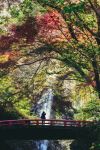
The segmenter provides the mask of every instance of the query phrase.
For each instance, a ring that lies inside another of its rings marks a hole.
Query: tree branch
[[[24,63],[18,64],[16,64],[17,68],[18,66],[21,67],[19,66],[30,65],[40,61],[47,61],[49,59],[55,59],[61,61],[58,57],[54,57],[50,56],[51,57],[44,57],[31,62]]]
[[[99,14],[97,9],[93,4],[91,1],[92,0],[88,0],[89,4],[90,2],[91,7],[94,11],[96,14],[96,15],[100,16],[100,14]],[[97,5],[97,1],[95,4]]]
[[[82,23],[85,29],[90,32],[93,36],[96,36],[96,33],[91,30],[87,25],[88,24],[85,24],[83,20],[82,20],[78,14],[79,13],[74,12],[76,16]]]

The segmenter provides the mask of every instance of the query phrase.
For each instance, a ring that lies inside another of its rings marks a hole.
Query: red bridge
[[[96,126],[96,122],[92,121],[84,121],[66,120],[60,120],[48,119],[44,120],[38,119],[34,119],[30,120],[26,119],[21,119],[23,120],[4,120],[0,121],[0,139],[35,139],[70,139],[85,138],[89,138],[92,133],[92,129],[93,131],[95,124]]]

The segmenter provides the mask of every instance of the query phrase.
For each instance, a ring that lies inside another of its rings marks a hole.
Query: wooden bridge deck
[[[52,120],[48,119],[44,121],[46,122],[41,122],[43,121],[39,119],[29,120],[24,119],[20,120],[10,120],[0,121],[0,138],[1,140],[10,139],[30,139],[36,140],[43,139],[71,139],[86,138],[90,138],[90,136],[92,132],[93,127],[95,124],[95,122],[91,121],[84,121],[66,120]]]

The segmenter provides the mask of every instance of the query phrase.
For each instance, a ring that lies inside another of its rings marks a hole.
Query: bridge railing
[[[35,125],[39,126],[40,125],[41,126],[42,125],[57,126],[62,126],[69,127],[67,126],[81,127],[93,125],[97,122],[91,121],[86,121],[72,120],[64,120],[56,119],[58,120],[52,119],[47,119],[43,120],[39,119],[30,119],[32,120],[25,119],[21,119],[19,120],[4,120],[0,121],[0,126],[9,126],[24,125]]]

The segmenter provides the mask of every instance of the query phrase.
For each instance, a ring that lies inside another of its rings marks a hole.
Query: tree
[[[77,3],[70,1],[67,2],[63,0],[55,1],[46,1],[44,0],[40,1],[38,0],[39,3],[48,8],[48,7],[54,9],[52,10],[56,10],[62,17],[66,23],[67,28],[69,31],[71,38],[70,40],[67,38],[68,32],[63,31],[63,29],[60,25],[58,28],[62,33],[65,37],[66,41],[66,46],[60,47],[60,52],[62,49],[62,53],[60,53],[61,57],[61,60],[68,65],[76,70],[80,75],[83,79],[84,81],[93,86],[98,93],[100,99],[100,84],[99,61],[100,49],[99,51],[100,44],[100,40],[99,42],[100,36],[100,12],[99,14],[100,8],[100,3],[97,1],[93,1],[89,0],[85,1],[77,1]],[[57,24],[56,27],[57,29]],[[69,44],[67,43],[70,42]]]
[[[56,59],[61,61],[67,66],[71,67],[74,70],[68,75],[64,74],[60,79],[67,79],[69,76],[85,83],[85,85],[90,85],[98,92],[99,98],[100,96],[100,87],[99,64],[99,53],[100,55],[99,46],[100,42],[99,41],[99,21],[99,5],[98,1],[91,1],[89,0],[85,1],[81,1],[76,3],[70,0],[67,2],[63,0],[53,1],[55,0],[49,1],[44,0],[40,1],[38,0],[38,4],[39,2],[47,11],[44,15],[44,13],[38,16],[33,17],[28,15],[27,16],[22,24],[14,26],[13,25],[13,30],[10,31],[13,33],[13,41],[12,39],[12,33],[9,37],[7,34],[8,41],[10,41],[3,45],[6,46],[10,48],[14,43],[20,46],[20,50],[25,48],[25,46],[31,50],[27,51],[24,51],[26,56],[28,57],[27,53],[32,56],[32,54],[41,54],[41,56],[39,55],[39,58],[32,61],[23,61],[23,64],[19,64],[16,66],[29,65],[36,62],[43,61],[50,59]],[[1,37],[1,41],[3,41],[2,39]]]

